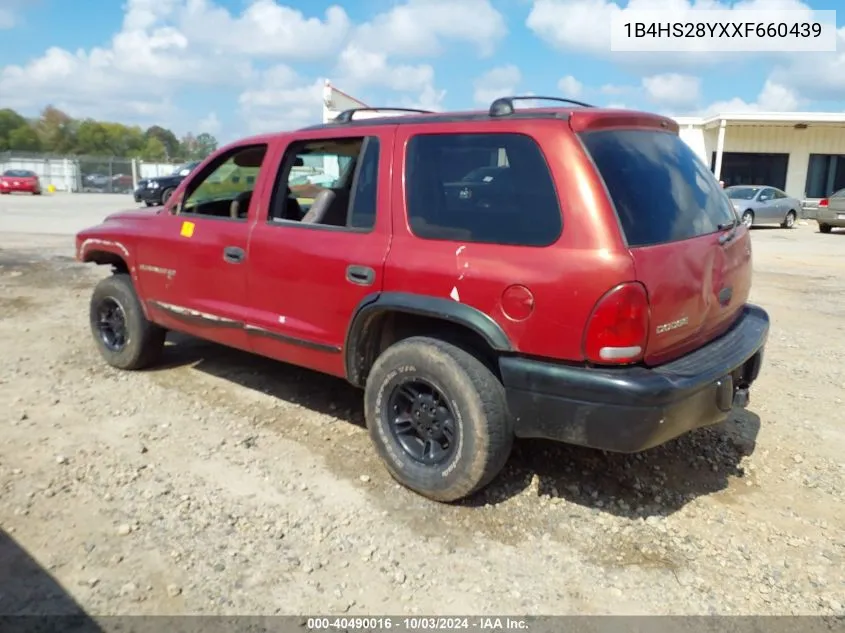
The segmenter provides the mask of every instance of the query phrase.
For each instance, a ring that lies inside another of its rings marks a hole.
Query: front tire
[[[822,233],[831,233],[832,229],[832,225],[826,224],[821,223],[823,224],[819,224],[819,231]]]
[[[165,330],[146,319],[130,278],[128,274],[120,273],[102,280],[96,287],[91,298],[89,312],[91,330],[100,353],[107,363],[113,367],[125,370],[137,370],[147,367],[158,360],[163,350],[166,334]]]
[[[790,210],[787,214],[784,221],[781,226],[784,228],[790,229],[794,228],[795,223],[797,216],[796,212],[794,210]]]
[[[168,188],[163,191],[161,197],[161,205],[165,205],[175,191],[175,188]]]
[[[754,216],[753,212],[751,210],[747,210],[742,214],[741,219],[742,223],[749,229],[753,226]]]
[[[461,348],[434,338],[413,336],[391,346],[377,358],[368,377],[365,392],[365,408],[368,430],[378,453],[392,477],[407,488],[435,501],[453,502],[468,496],[489,484],[505,466],[513,445],[513,432],[502,384],[482,362]]]

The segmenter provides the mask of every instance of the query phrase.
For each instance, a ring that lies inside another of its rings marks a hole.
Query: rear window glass
[[[431,239],[529,246],[548,246],[558,239],[562,230],[561,212],[550,170],[537,143],[529,136],[513,133],[477,134],[423,134],[415,136],[408,142],[406,169],[406,195],[408,218],[412,232],[419,237]]]
[[[582,139],[603,178],[616,209],[625,237],[630,247],[653,245],[684,240],[718,231],[720,225],[736,221],[736,215],[725,193],[710,171],[685,142],[673,133],[647,130],[603,130],[583,134]]]

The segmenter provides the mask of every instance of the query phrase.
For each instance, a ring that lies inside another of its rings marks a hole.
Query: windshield
[[[732,199],[751,200],[754,198],[760,189],[759,187],[732,187],[725,190],[728,197]]]
[[[7,170],[3,174],[3,176],[10,177],[26,178],[35,177],[34,173],[30,171],[24,170],[11,169]]]
[[[192,171],[199,163],[193,162],[182,164],[177,166],[172,173],[172,175],[180,175],[180,172],[186,169]]]

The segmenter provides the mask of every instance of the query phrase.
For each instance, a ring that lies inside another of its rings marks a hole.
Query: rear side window
[[[419,237],[430,239],[528,246],[548,246],[559,238],[562,228],[561,212],[550,171],[538,145],[530,136],[506,132],[502,134],[427,134],[414,136],[408,143],[406,166],[406,199],[409,223],[413,233]]]
[[[647,130],[603,130],[582,134],[581,138],[603,179],[613,202],[629,247],[647,246],[684,240],[718,231],[720,226],[737,220],[732,205],[711,172],[684,141],[673,133]]]

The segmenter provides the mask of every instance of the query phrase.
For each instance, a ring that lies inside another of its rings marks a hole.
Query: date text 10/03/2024
[[[305,630],[309,632],[328,631],[346,631],[350,633],[368,631],[394,630],[398,633],[422,631],[431,631],[435,632],[456,630],[485,631],[529,631],[527,619],[506,616],[502,617],[441,617],[411,616],[393,617],[319,617],[307,618]]]

